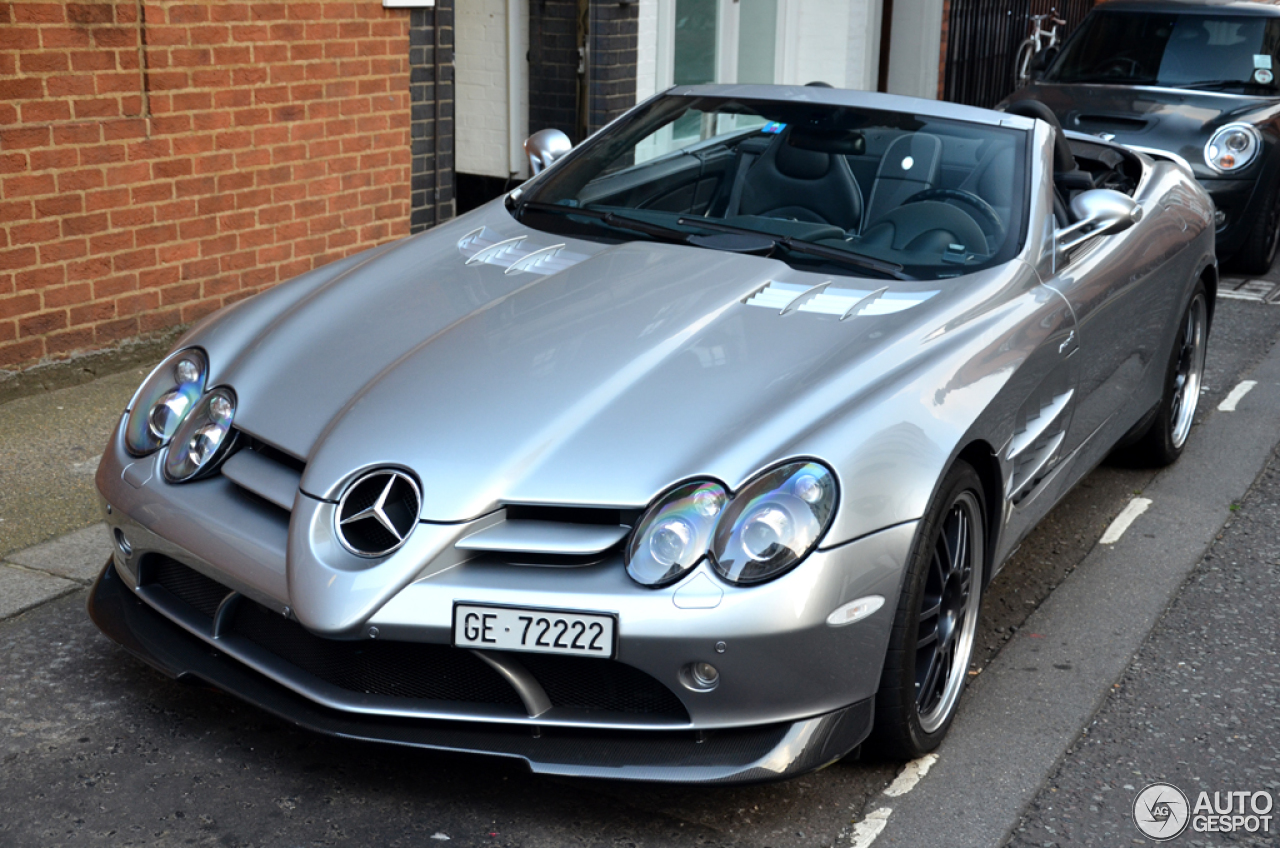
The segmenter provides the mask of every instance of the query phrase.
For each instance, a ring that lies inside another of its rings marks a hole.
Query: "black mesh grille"
[[[395,547],[400,540],[376,520],[372,518],[367,518],[362,520],[343,525],[341,531],[351,547],[360,552],[371,553],[386,551]]]
[[[238,609],[231,630],[314,676],[348,691],[399,697],[521,706],[519,698],[501,676],[473,654],[444,645],[367,640],[341,641],[314,636],[297,623],[269,611],[256,603],[244,600]]]
[[[212,579],[176,561],[164,556],[151,556],[144,565],[142,573],[144,582],[160,586],[179,599],[212,620],[221,602],[232,591]]]
[[[521,654],[520,659],[545,689],[553,705],[589,710],[652,715],[687,719],[687,712],[681,703],[667,687],[643,671],[619,662],[594,658],[537,654]]]

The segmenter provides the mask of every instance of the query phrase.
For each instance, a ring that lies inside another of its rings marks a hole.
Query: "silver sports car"
[[[1150,464],[1175,461],[1193,424],[1217,282],[1211,204],[1178,157],[1065,134],[1035,102],[1009,114],[914,99],[817,87],[707,86],[674,89],[643,103],[562,157],[545,132],[531,140],[531,160],[550,166],[509,195],[433,230],[335,262],[218,313],[192,329],[138,389],[109,444],[96,477],[115,544],[89,605],[100,629],[166,674],[210,683],[299,725],[348,738],[520,758],[537,772],[646,780],[753,782],[818,769],[868,742],[903,758],[934,749],[947,731],[965,683],[984,588],[1022,538],[1074,483],[1117,447]]]

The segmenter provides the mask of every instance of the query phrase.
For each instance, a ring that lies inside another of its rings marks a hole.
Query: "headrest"
[[[1042,120],[1050,124],[1054,132],[1054,173],[1076,170],[1076,163],[1058,118],[1048,106],[1036,100],[1024,99],[1004,106],[1003,111],[1012,114]]]
[[[890,145],[881,161],[877,174],[877,179],[899,179],[932,184],[936,182],[940,165],[942,145],[940,139],[936,136],[925,133],[913,133],[900,136]]]
[[[791,146],[785,143],[779,143],[776,148],[776,167],[780,173],[793,179],[816,180],[825,176],[830,169],[831,163],[829,154]]]

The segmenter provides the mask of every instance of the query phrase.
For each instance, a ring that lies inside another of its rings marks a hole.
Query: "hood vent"
[[[1148,128],[1148,121],[1125,116],[1094,114],[1078,114],[1075,119],[1075,123],[1086,131],[1090,132],[1100,129],[1107,129],[1125,132],[1140,132]]]
[[[890,292],[887,287],[874,290],[835,288],[828,282],[815,286],[771,281],[742,300],[745,305],[774,309],[781,315],[797,312],[836,315],[842,319],[885,315],[909,309],[933,297],[938,291],[914,292]]]
[[[543,244],[533,242],[526,234],[503,240],[485,226],[468,233],[457,242],[457,248],[465,259],[467,265],[490,264],[504,268],[505,274],[526,273],[545,275],[560,272],[586,259],[585,255],[567,251],[565,243]]]

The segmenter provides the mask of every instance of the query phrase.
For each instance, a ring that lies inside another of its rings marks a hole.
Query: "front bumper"
[[[139,598],[119,575],[113,562],[108,562],[89,595],[89,612],[96,626],[134,655],[173,678],[206,682],[299,726],[338,737],[430,749],[501,756],[523,760],[536,773],[646,781],[745,783],[780,779],[826,766],[856,747],[869,733],[873,716],[871,699],[806,720],[724,730],[707,734],[691,731],[600,731],[567,727],[527,727],[357,714],[329,708],[276,683],[181,628]]]
[[[732,587],[718,580],[704,564],[674,586],[652,591],[630,581],[617,554],[589,566],[554,568],[462,559],[442,564],[467,526],[420,524],[406,547],[372,567],[318,575],[305,569],[324,565],[311,540],[323,536],[325,505],[297,491],[292,510],[265,503],[222,474],[194,483],[169,485],[156,468],[162,454],[134,460],[116,435],[99,468],[97,482],[118,547],[94,594],[93,617],[106,634],[174,677],[198,677],[300,724],[327,733],[408,745],[521,757],[536,771],[645,780],[758,781],[817,768],[855,747],[866,735],[915,522],[908,522],[812,555],[791,573],[759,587]],[[459,602],[608,613],[617,616],[619,636],[615,660],[467,650],[451,647],[453,604]],[[326,604],[345,613],[356,590],[384,592],[380,569],[400,569],[405,580],[347,626],[327,630],[306,617]],[[868,594],[886,598],[881,611],[852,625],[833,627],[825,620],[834,609]],[[696,661],[712,662],[720,672],[719,685],[707,692],[689,686],[683,670]]]
[[[1226,217],[1225,223],[1216,229],[1216,250],[1220,258],[1228,258],[1240,250],[1251,233],[1256,216],[1265,214],[1262,204],[1265,197],[1263,179],[1201,179],[1200,182],[1212,199],[1215,210],[1223,213]]]

